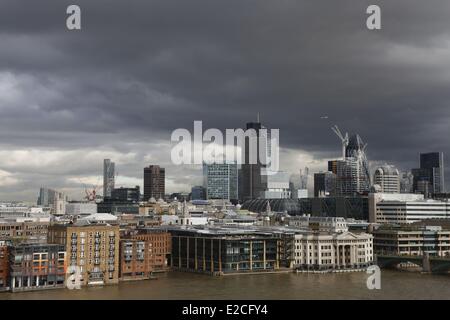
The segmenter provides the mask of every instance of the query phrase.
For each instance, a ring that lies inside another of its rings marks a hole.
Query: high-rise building
[[[41,187],[37,204],[44,207],[48,207],[51,209],[50,213],[57,215],[65,215],[65,207],[68,200],[68,197],[62,192],[55,190],[43,187]]]
[[[204,186],[206,190],[206,195],[207,199],[215,199],[238,200],[238,173],[237,164],[217,163],[208,164],[204,163],[203,168]]]
[[[424,153],[420,154],[420,168],[411,170],[414,177],[413,182],[413,192],[427,192],[426,196],[430,193],[436,194],[437,193],[445,193],[444,174],[444,156],[442,152],[433,152],[429,153]]]
[[[351,157],[344,160],[337,160],[336,196],[354,196],[360,194],[368,193],[369,189],[367,182],[367,177],[364,169],[361,165],[361,162],[355,158]]]
[[[144,195],[143,197],[144,201],[148,201],[150,198],[159,199],[164,199],[165,193],[165,169],[157,165],[151,165],[148,167],[144,168]]]
[[[111,193],[115,186],[115,163],[113,162],[109,159],[104,159],[103,176],[103,198],[107,198],[111,197]]]
[[[37,203],[38,206],[48,207],[50,206],[49,197],[49,189],[41,186]]]
[[[328,171],[330,172],[325,172],[315,173],[314,176],[314,197],[321,197],[332,196],[335,194],[336,190],[336,174],[332,172]]]
[[[350,137],[349,142],[346,148],[346,158],[354,158],[358,163],[359,176],[358,177],[358,186],[359,192],[365,192],[369,190],[371,185],[370,173],[368,160],[366,154],[366,145],[358,134],[354,134]]]
[[[365,149],[366,149],[366,145],[358,134],[353,134],[348,141],[348,143],[345,147],[345,157],[341,160],[333,160],[328,162],[328,167],[329,171],[336,174],[336,196],[354,196],[358,194],[364,194],[369,192],[371,184],[369,165]]]
[[[253,130],[253,135],[256,144],[256,148],[252,148],[250,139],[245,139],[245,148],[244,152],[245,158],[241,167],[240,186],[241,184],[239,199],[244,201],[258,198],[263,191],[267,189],[262,176],[267,165],[267,159],[271,156],[270,131],[260,123],[258,118],[257,122],[250,122],[246,124],[246,129],[248,132],[252,132],[247,130]],[[253,155],[256,159],[255,163],[250,163],[251,156],[251,152],[257,153]],[[261,145],[265,150],[259,150]],[[265,160],[261,158],[265,156]]]
[[[394,166],[390,165],[385,165],[376,169],[374,175],[374,185],[378,185],[380,187],[380,191],[384,193],[400,193],[400,179],[399,172]]]

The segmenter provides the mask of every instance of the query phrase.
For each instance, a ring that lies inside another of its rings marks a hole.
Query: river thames
[[[128,282],[121,282],[118,286],[89,287],[78,290],[61,289],[19,293],[0,293],[0,299],[92,299],[197,299],[202,300],[227,299],[450,299],[450,275],[434,275],[386,270],[381,271],[381,290],[368,290],[366,284],[367,274],[362,272],[350,273],[310,274],[298,274],[294,273],[272,274],[239,275],[219,277],[188,273],[170,272],[166,274],[159,274],[157,280],[151,280]]]

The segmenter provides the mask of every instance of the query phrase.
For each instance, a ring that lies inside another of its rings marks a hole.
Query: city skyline
[[[280,128],[280,169],[294,174],[307,165],[312,172],[327,171],[326,160],[339,158],[340,146],[330,127],[336,123],[343,131],[359,134],[368,144],[368,157],[373,168],[388,162],[402,171],[418,167],[419,153],[439,151],[450,155],[449,132],[449,87],[450,25],[446,13],[450,7],[448,2],[437,0],[426,3],[418,1],[378,1],[383,10],[383,32],[365,30],[365,11],[369,2],[310,3],[303,1],[276,3],[229,1],[212,5],[200,0],[183,3],[168,1],[139,1],[107,3],[100,1],[77,1],[83,9],[84,28],[78,33],[68,33],[64,23],[66,4],[42,0],[37,8],[17,0],[4,0],[0,5],[1,48],[0,53],[0,200],[35,201],[41,186],[62,190],[70,196],[84,196],[84,184],[101,184],[102,159],[113,159],[118,169],[116,185],[131,186],[142,185],[142,167],[155,163],[167,169],[166,192],[189,191],[191,186],[202,184],[201,168],[170,165],[170,133],[177,128],[191,128],[194,120],[202,120],[207,127],[220,129],[242,127],[260,113],[262,123],[271,128]]]
[[[80,186],[76,194],[68,194],[72,200],[80,200],[84,199],[91,186],[96,190],[100,190],[105,188],[104,184],[105,174],[105,162],[110,161],[114,167],[115,162],[111,162],[111,159],[103,159],[103,175],[101,173],[90,181],[83,181],[80,177],[79,182]],[[192,187],[196,186],[196,182],[200,181],[199,185],[204,184],[205,174],[204,169],[204,165],[179,165],[185,168],[193,167],[197,174],[193,179],[189,181],[185,188],[181,189],[174,189],[168,188],[165,193],[167,195],[173,193],[189,193]],[[340,161],[341,157],[337,156],[334,158],[329,158],[325,159],[318,165],[318,169],[307,175],[308,179],[308,190],[311,194],[315,194],[314,183],[315,181],[314,174],[319,173],[325,173],[329,172],[329,165],[328,161]],[[115,183],[117,188],[131,188],[138,186],[143,190],[145,189],[144,176],[134,179],[119,179],[119,183]],[[388,165],[389,166],[397,167],[383,160],[375,161],[368,159],[370,171],[369,172],[372,181],[378,168]],[[0,199],[0,201],[35,202],[37,197],[39,203],[39,188],[34,193],[30,199]],[[67,188],[57,188],[44,184],[40,184],[40,189],[45,188],[50,188],[57,189],[67,194]],[[290,180],[295,179],[297,174],[295,171],[291,172],[287,171],[290,176]],[[421,156],[424,154],[437,153],[435,152],[421,152],[418,154],[419,160],[416,164],[420,163]],[[415,168],[403,168],[399,171],[411,173]],[[113,170],[113,181],[117,179],[117,174]],[[168,176],[170,177],[170,171],[169,175],[165,174],[165,183],[167,186]],[[438,152],[444,159],[446,155],[438,151]],[[286,172],[281,165],[280,172]],[[149,167],[156,166],[154,164],[150,164]],[[282,158],[280,163],[285,163]],[[100,182],[103,177],[103,184]],[[145,165],[144,169],[149,168]],[[307,165],[311,162],[305,162]],[[169,163],[167,166],[172,167]],[[96,179],[97,182],[92,182]],[[373,180],[372,185],[375,184]],[[121,165],[127,165],[125,163]],[[141,167],[141,173],[143,168]],[[176,179],[173,181],[176,183]],[[445,172],[445,164],[444,169]]]

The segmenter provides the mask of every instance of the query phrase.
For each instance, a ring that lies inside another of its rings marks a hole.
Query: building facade
[[[159,199],[164,199],[165,193],[165,169],[157,165],[151,165],[148,167],[144,168],[144,191],[143,200],[147,202],[150,198]]]
[[[23,242],[32,243],[46,243],[47,239],[47,235],[48,229],[50,222],[18,222],[0,221],[0,240],[10,240],[17,243]]]
[[[68,201],[68,197],[62,192],[52,189],[42,187],[40,190],[39,197],[37,203],[40,206],[46,207],[50,208],[50,213],[54,215],[64,215],[66,209],[65,207]]]
[[[369,190],[371,186],[371,179],[369,167],[369,162],[366,154],[366,150],[367,144],[364,143],[361,137],[357,133],[350,136],[348,145],[346,147],[346,158],[351,158],[355,160],[358,164],[358,168],[359,172],[358,177],[358,192],[365,192]]]
[[[115,226],[98,224],[89,224],[83,225],[69,224],[67,225],[54,225],[49,228],[48,241],[52,243],[60,244],[64,245],[67,252],[67,259],[68,267],[72,268],[79,267],[81,275],[81,285],[91,285],[114,284],[118,282],[119,278],[119,226]]]
[[[400,177],[399,172],[394,166],[390,165],[385,165],[376,169],[374,175],[374,184],[379,186],[381,192],[386,193],[400,193]]]
[[[171,266],[176,270],[204,273],[219,275],[229,273],[274,271],[284,267],[291,268],[290,262],[291,254],[287,254],[284,250],[287,240],[279,238],[269,233],[259,233],[254,231],[217,229],[173,229],[168,231],[172,234],[172,245]],[[292,241],[290,237],[289,243]]]
[[[93,214],[97,213],[97,203],[93,202],[77,202],[73,201],[66,204],[66,215],[72,215],[89,214]]]
[[[109,197],[111,197],[111,193],[115,186],[115,163],[113,162],[109,159],[104,159],[103,170],[103,196],[104,198]]]
[[[0,292],[8,290],[9,286],[8,287],[9,273],[9,259],[8,246],[10,246],[10,242],[6,241],[0,240]]]
[[[296,192],[298,197],[298,190],[291,190],[290,182],[290,178],[288,173],[283,171],[272,172],[265,170],[268,174],[262,176],[263,185],[265,186],[265,190],[262,191],[258,198],[265,199],[287,199],[291,198],[291,193],[292,191]]]
[[[441,193],[445,193],[444,166],[444,156],[442,152],[433,152],[429,153],[424,153],[420,154],[420,168],[411,170],[414,177],[413,182],[413,192],[422,192],[427,196],[430,194]]]
[[[122,187],[113,189],[111,193],[111,198],[113,201],[126,202],[132,202],[136,203],[140,201],[140,188],[141,187],[137,186],[133,188],[126,188]]]
[[[287,221],[289,226],[297,227],[298,228],[309,229],[321,232],[342,233],[348,231],[348,225],[345,219],[341,217],[317,217],[306,215],[302,216],[293,216],[288,218]]]
[[[362,269],[367,267],[373,263],[373,239],[372,235],[364,233],[356,234],[349,232],[329,234],[315,233],[309,233],[295,234],[294,243],[295,263],[294,268],[302,270],[341,270]]]
[[[333,196],[336,192],[336,174],[330,171],[329,172],[325,172],[315,173],[314,176],[314,197],[322,197]]]
[[[336,184],[336,196],[353,196],[366,193],[369,191],[369,183],[367,179],[364,167],[361,166],[361,161],[355,158],[347,158],[344,160],[338,160],[336,164],[337,165]]]
[[[206,191],[206,195],[207,199],[213,199],[238,200],[238,171],[237,164],[218,163],[206,164],[206,162],[203,166],[204,184]]]
[[[406,224],[429,219],[450,219],[450,205],[449,201],[439,200],[424,199],[423,195],[413,194],[398,194],[397,197],[387,197],[387,194],[375,194],[377,193],[369,195],[369,220],[370,222],[390,224],[394,223],[399,224]]]
[[[422,256],[425,252],[433,256],[450,257],[450,230],[441,228],[440,226],[425,226],[423,227],[413,226],[397,228],[399,227],[383,227],[373,231],[374,241],[374,250],[377,254],[400,255],[417,255]]]
[[[206,188],[203,186],[193,186],[191,190],[191,200],[206,200]]]
[[[39,290],[57,288],[63,288],[65,284],[66,268],[66,250],[64,245],[52,244],[32,244],[22,243],[24,244],[13,245],[9,247],[9,287],[12,292],[23,291]]]
[[[164,272],[169,270],[169,259],[171,251],[171,234],[157,229],[145,229],[138,229],[131,232],[123,237],[120,242],[120,279],[124,280],[145,279],[149,279],[154,272]]]
[[[250,122],[246,124],[246,136],[251,138],[245,138],[244,157],[241,167],[240,175],[239,200],[244,201],[258,198],[263,191],[267,189],[263,179],[263,170],[266,168],[267,160],[271,155],[270,144],[270,131],[258,120],[255,122]],[[253,155],[254,161],[251,160]],[[263,147],[263,151],[259,149]],[[267,159],[262,159],[263,157]]]

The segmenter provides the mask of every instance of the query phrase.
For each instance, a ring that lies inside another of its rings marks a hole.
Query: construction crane
[[[347,147],[349,143],[349,139],[348,134],[346,131],[345,136],[342,134],[337,125],[335,125],[332,127],[331,128],[335,134],[339,137],[342,143],[342,156],[344,161],[346,158],[346,147]]]
[[[92,187],[88,187],[80,178],[79,181],[83,186],[85,194],[84,199],[90,202],[96,201],[97,197],[97,192],[100,188],[100,186],[98,183],[95,185],[90,186]]]
[[[86,188],[85,186],[85,194],[86,194],[84,198],[85,199],[88,201],[92,202],[96,201],[97,197],[97,192],[100,187],[98,186],[92,186],[92,188]]]

